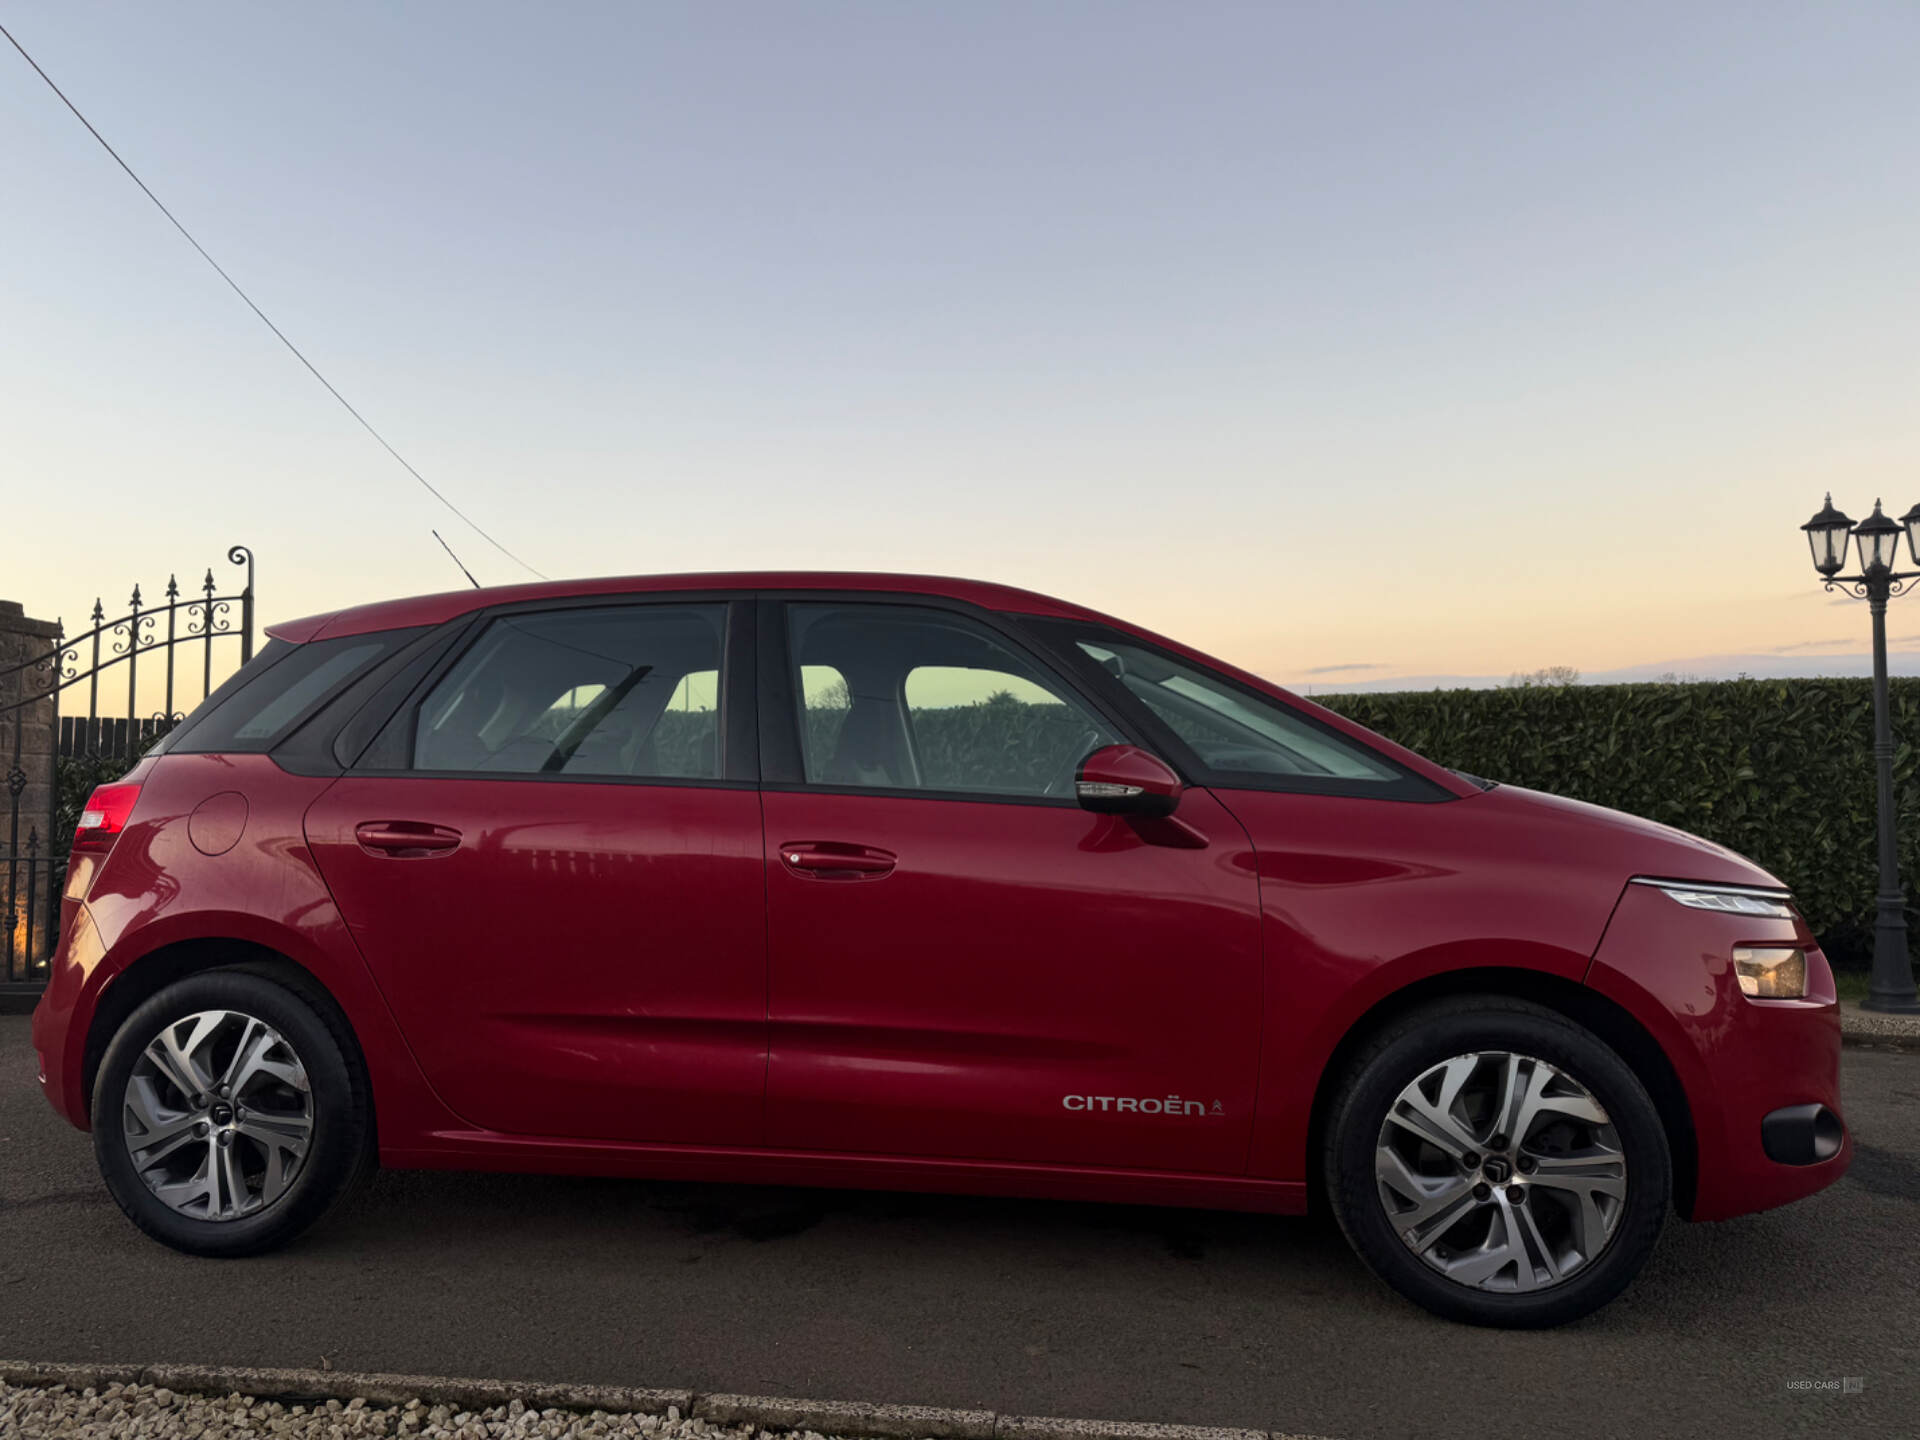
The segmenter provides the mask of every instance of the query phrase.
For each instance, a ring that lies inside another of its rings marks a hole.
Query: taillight
[[[72,852],[107,852],[125,826],[142,788],[136,783],[116,783],[96,787],[91,794],[79,818],[71,847]]]

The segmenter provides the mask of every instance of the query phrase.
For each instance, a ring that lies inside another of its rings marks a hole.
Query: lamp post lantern
[[[1913,563],[1920,567],[1920,503],[1897,521],[1885,515],[1877,499],[1871,517],[1856,524],[1835,508],[1829,495],[1822,509],[1801,527],[1808,537],[1814,566],[1828,590],[1838,589],[1869,602],[1872,621],[1874,756],[1876,773],[1878,878],[1872,974],[1865,1009],[1897,1013],[1920,1013],[1908,944],[1896,840],[1892,766],[1893,746],[1891,730],[1885,616],[1889,598],[1905,593],[1920,576],[1920,570],[1897,573],[1898,542],[1904,532]],[[1856,576],[1842,576],[1849,535],[1854,539],[1861,572]]]

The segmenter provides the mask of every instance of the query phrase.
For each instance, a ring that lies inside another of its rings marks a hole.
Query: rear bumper
[[[86,905],[68,902],[60,942],[51,962],[48,985],[32,1016],[31,1039],[38,1056],[40,1083],[48,1101],[65,1120],[83,1130],[91,1129],[84,1091],[84,1049],[96,986],[91,984],[102,956],[97,931]]]
[[[1622,899],[1588,973],[1588,983],[1629,1010],[1662,1046],[1684,1093],[1693,1133],[1696,1171],[1690,1218],[1707,1221],[1772,1208],[1818,1191],[1843,1176],[1853,1153],[1840,1102],[1841,1041],[1838,1006],[1831,971],[1803,922],[1689,911],[1653,887],[1631,884]],[[1732,970],[1731,950],[1740,945],[1797,945],[1808,953],[1808,995],[1798,1000],[1757,1001],[1742,995]]]

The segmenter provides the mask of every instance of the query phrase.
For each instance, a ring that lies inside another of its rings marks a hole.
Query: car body
[[[102,1057],[139,1006],[207,968],[273,965],[335,1028],[370,1096],[368,1147],[382,1165],[883,1187],[1303,1212],[1321,1185],[1342,1080],[1391,1026],[1463,997],[1495,997],[1565,1021],[1621,1059],[1658,1115],[1674,1205],[1707,1220],[1783,1204],[1838,1179],[1851,1153],[1840,1117],[1838,1012],[1830,968],[1778,880],[1729,850],[1649,821],[1457,774],[1249,673],[1111,617],[1011,587],[912,575],[768,573],[637,577],[464,591],[375,604],[270,627],[273,642],[95,805],[72,857],[58,953],[32,1029],[48,1100],[77,1127],[95,1124]],[[1799,956],[1800,994],[1748,995],[1734,953]]]

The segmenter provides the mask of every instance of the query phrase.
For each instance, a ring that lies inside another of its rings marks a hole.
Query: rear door
[[[763,855],[753,739],[751,602],[721,595],[510,610],[487,618],[305,818],[312,852],[426,1072],[445,1102],[475,1126],[516,1134],[722,1145],[759,1143],[766,1046]]]
[[[1188,789],[1173,824],[1137,824],[1080,810],[1073,796],[1076,764],[1099,745],[1137,738],[1024,649],[1016,633],[983,613],[863,598],[762,604],[762,724],[771,973],[767,1143],[782,1147],[957,1159],[1225,1173],[1244,1170],[1256,1087],[1263,987],[1257,882],[1242,828],[1204,788]]]

